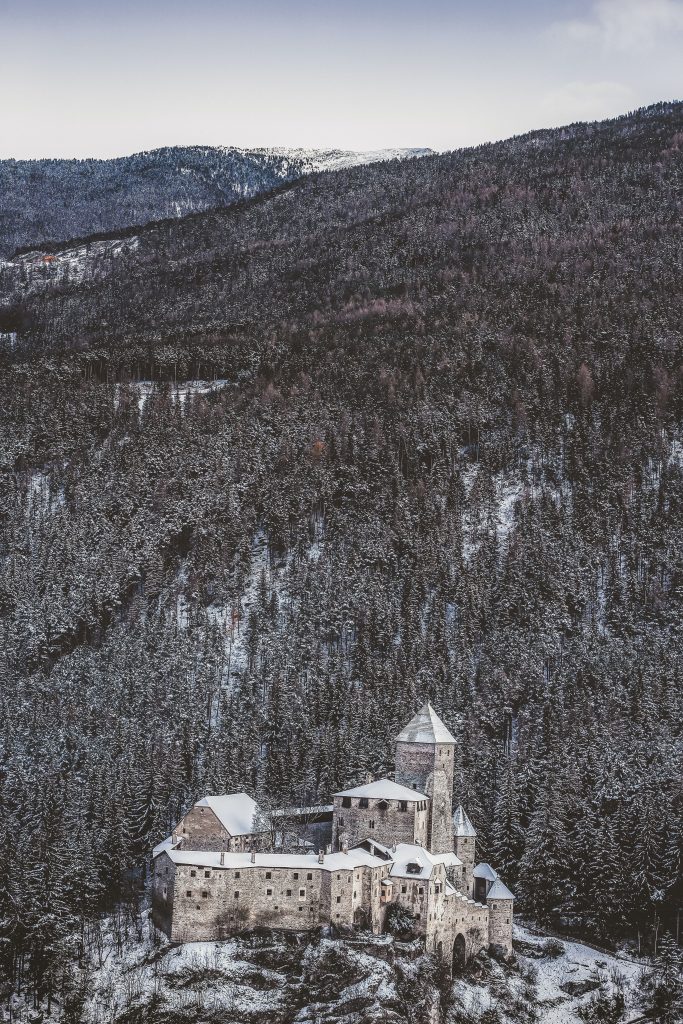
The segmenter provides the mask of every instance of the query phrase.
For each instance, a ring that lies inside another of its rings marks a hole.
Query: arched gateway
[[[466,941],[463,934],[459,933],[456,937],[454,942],[453,949],[452,964],[454,973],[459,973],[464,968],[466,961]]]

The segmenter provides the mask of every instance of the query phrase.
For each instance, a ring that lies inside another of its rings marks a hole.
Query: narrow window
[[[375,827],[375,821],[371,819],[369,822],[369,827],[370,829],[374,829]]]
[[[313,878],[313,877],[312,873],[308,873],[307,876],[307,880],[311,881]]]
[[[204,877],[206,878],[210,878],[211,876],[211,872],[209,871],[205,871],[204,873]]]
[[[273,888],[267,888],[266,891],[266,895],[268,896],[272,895],[273,890],[271,889]]]
[[[351,798],[349,797],[343,797],[342,800],[342,807],[345,808],[350,808],[351,806]]]
[[[234,878],[237,879],[241,878],[240,877],[240,872],[238,871],[237,870],[234,874]]]
[[[196,877],[196,872],[195,870],[191,870],[190,875],[191,873],[191,877]]]
[[[202,898],[204,899],[208,898],[208,891],[202,891]]]
[[[341,896],[337,896],[336,898],[336,902],[339,903],[341,902]]]
[[[407,801],[405,800],[400,800],[398,806],[399,811],[404,812],[408,811],[407,810]]]
[[[402,894],[406,894],[407,890],[407,888],[404,884],[401,888],[401,890]]]
[[[300,890],[299,888],[299,897],[301,898],[305,897],[305,888],[301,888]]]
[[[299,876],[298,872],[294,872],[293,874],[293,878],[294,880],[298,880]]]
[[[192,897],[192,892],[191,890],[187,890],[186,892],[186,896],[190,898]]]
[[[359,807],[363,809],[367,809],[369,805],[368,798],[361,797],[359,801]]]
[[[234,899],[239,899],[239,891],[234,891]]]
[[[265,873],[265,877],[267,880],[272,878],[272,874],[269,870]]]
[[[292,893],[292,891],[291,889],[287,889],[286,891],[286,895],[287,897],[291,897]]]

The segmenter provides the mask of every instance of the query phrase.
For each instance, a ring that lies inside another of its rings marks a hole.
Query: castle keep
[[[381,933],[391,906],[403,908],[413,920],[413,931],[424,938],[427,949],[445,960],[461,963],[487,946],[509,955],[512,950],[513,895],[489,864],[475,864],[476,832],[463,808],[452,809],[455,740],[428,703],[396,737],[395,780],[379,779],[335,794],[332,809],[332,845],[318,852],[277,853],[254,801],[245,794],[206,797],[190,808],[169,837],[153,851],[153,920],[173,941],[221,940],[242,929],[257,927],[300,930],[331,926],[342,928],[363,927]]]

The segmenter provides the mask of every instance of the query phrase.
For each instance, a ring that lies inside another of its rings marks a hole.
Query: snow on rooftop
[[[153,858],[165,850],[169,850],[174,848],[177,844],[174,843],[172,835],[164,840],[153,848],[152,854]]]
[[[390,851],[393,863],[390,873],[392,877],[430,879],[435,865],[442,864],[446,867],[461,865],[461,862],[454,853],[432,854],[425,848],[416,844],[397,844],[396,848]],[[420,870],[409,870],[410,865],[417,866]]]
[[[482,862],[475,867],[473,871],[473,877],[487,880],[492,882],[497,880],[498,876],[496,872],[489,864]]]
[[[426,795],[415,790],[410,789],[386,778],[382,778],[371,783],[359,786],[334,794],[335,796],[362,797],[391,800],[420,801],[429,799]]]
[[[505,884],[497,877],[491,886],[487,894],[487,900],[492,899],[514,900],[515,897]]]
[[[457,837],[476,837],[477,833],[462,805],[459,805],[456,809],[453,816],[454,828],[454,832]]]
[[[214,796],[206,796],[195,805],[200,808],[206,807],[210,808],[231,836],[249,835],[253,834],[253,827],[257,806],[256,802],[244,792],[226,795]]]
[[[371,855],[362,849],[355,849],[346,853],[340,852],[325,855],[321,864],[316,854],[294,854],[256,853],[253,861],[250,853],[204,851],[173,849],[166,852],[174,864],[228,870],[258,868],[277,868],[298,869],[307,871],[316,870],[352,870],[360,866],[377,867],[383,865],[384,861]]]
[[[455,744],[455,739],[438,716],[429,702],[427,702],[396,738],[396,742],[437,744]]]

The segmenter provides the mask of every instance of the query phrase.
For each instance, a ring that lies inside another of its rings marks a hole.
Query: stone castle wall
[[[448,790],[452,795],[454,771],[454,748],[452,744],[440,744],[434,745],[418,743],[397,742],[396,747],[395,772],[395,782],[425,794],[428,777],[436,770],[442,770],[446,772]]]
[[[428,801],[407,802],[407,808],[404,812],[399,809],[399,801],[393,800],[385,801],[369,798],[367,808],[360,807],[360,798],[350,798],[351,807],[342,807],[342,797],[334,797],[334,849],[341,849],[341,837],[346,835],[350,847],[369,838],[389,847],[397,843],[413,843],[417,841],[427,847],[429,818]],[[379,803],[385,803],[389,806],[384,810],[379,807]]]
[[[493,947],[497,947],[502,950],[509,956],[512,952],[512,929],[513,909],[512,900],[497,900],[493,899],[487,901],[489,917],[488,942]]]
[[[380,920],[380,879],[389,869],[362,867],[332,871],[325,869],[311,856],[311,867],[297,868],[250,865],[238,868],[175,865],[167,855],[161,855],[155,862],[153,901],[153,920],[175,942],[219,940],[245,928],[266,927],[287,930],[305,930],[329,924],[339,927],[351,927],[356,921],[358,911],[366,907],[378,931]]]
[[[474,837],[455,837],[454,842],[454,848],[456,855],[463,863],[463,880],[462,889],[470,898],[473,894],[473,871],[475,864],[476,841]]]
[[[440,768],[434,771],[427,784],[431,799],[430,803],[429,848],[434,853],[445,853],[453,851],[454,846],[452,810],[452,790],[447,772]]]
[[[195,805],[188,810],[176,827],[173,834],[174,840],[182,842],[182,846],[187,849],[209,851],[227,851],[234,848],[231,844],[232,837],[209,807],[200,808]]]

